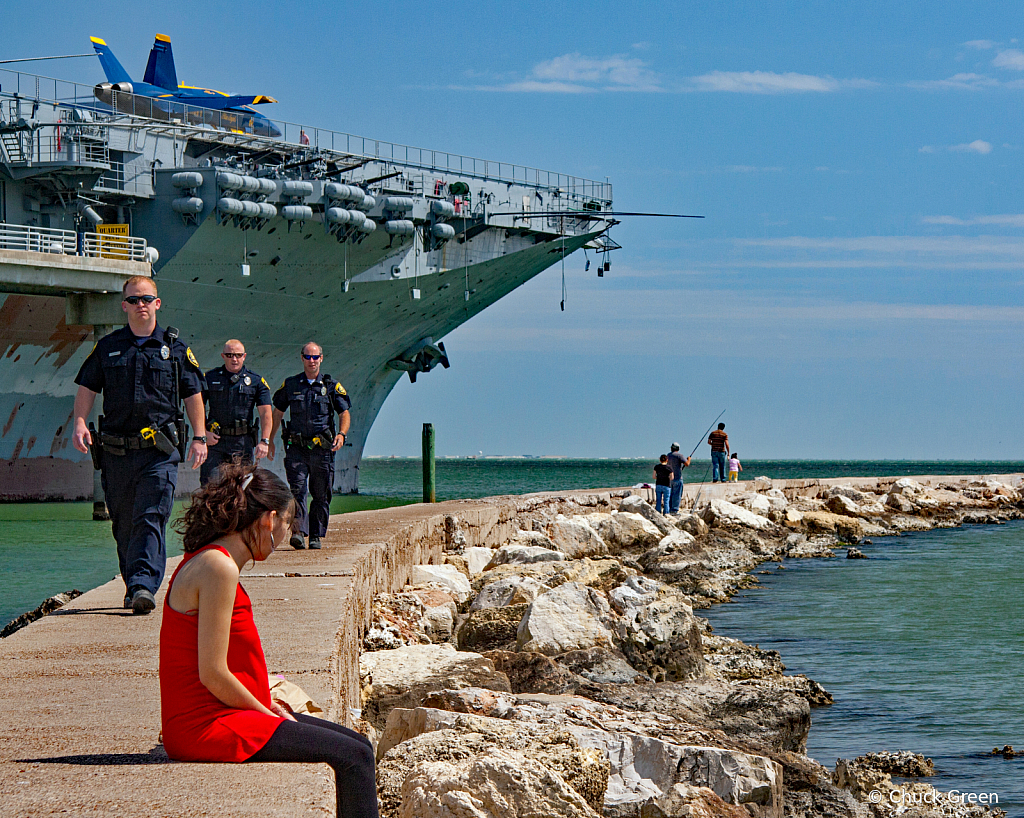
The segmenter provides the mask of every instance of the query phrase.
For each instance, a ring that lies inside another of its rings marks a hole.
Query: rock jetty
[[[745,494],[712,498],[682,517],[662,517],[639,491],[620,500],[559,497],[524,506],[498,548],[466,547],[457,516],[446,518],[447,546],[440,564],[418,566],[404,591],[376,595],[360,661],[361,727],[376,744],[381,813],[384,818],[486,818],[521,815],[573,818],[784,818],[887,818],[897,815],[973,817],[1003,813],[953,798],[916,779],[933,773],[931,762],[910,752],[872,754],[828,768],[805,755],[813,708],[831,704],[830,693],[807,677],[787,674],[780,654],[715,634],[698,613],[753,583],[752,572],[758,565],[805,557],[864,556],[856,547],[868,537],[1019,518],[1024,507],[1018,485],[975,479],[930,485],[906,478],[782,490],[759,478]]]

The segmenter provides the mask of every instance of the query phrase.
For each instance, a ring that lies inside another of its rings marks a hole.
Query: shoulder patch
[[[190,363],[198,369],[200,368],[199,364],[191,350],[189,346],[186,349],[186,356]]]
[[[286,386],[287,381],[285,380],[284,380],[278,390],[279,391],[284,390]]]
[[[335,388],[336,392],[341,395],[347,395],[346,391],[340,383],[336,383]]]
[[[264,386],[268,389],[270,388],[269,385],[265,379],[261,377],[261,381]]]

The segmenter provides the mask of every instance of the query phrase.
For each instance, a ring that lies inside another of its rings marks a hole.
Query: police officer
[[[123,604],[135,614],[148,614],[155,606],[154,596],[165,574],[165,527],[171,511],[181,454],[184,450],[184,425],[177,423],[181,399],[195,434],[187,455],[196,470],[207,458],[202,392],[202,373],[193,354],[177,337],[177,330],[160,328],[155,315],[161,305],[155,282],[149,277],[133,276],[124,283],[122,308],[128,317],[128,325],[100,339],[82,366],[75,380],[79,386],[74,405],[73,446],[84,454],[98,446],[102,484],[116,542],[120,572],[127,589]],[[97,436],[85,424],[98,394],[103,392],[103,414]]]
[[[238,457],[241,462],[254,463],[267,456],[270,440],[266,437],[258,437],[261,429],[266,436],[272,424],[271,392],[265,380],[245,366],[246,353],[243,344],[234,338],[226,342],[221,354],[224,364],[206,373],[203,395],[209,406],[206,422],[209,458],[201,466],[200,479],[202,484],[208,482],[217,467]],[[259,417],[258,422],[254,421],[253,412],[255,407]]]
[[[306,547],[304,537],[308,535],[310,549],[320,549],[322,537],[326,534],[334,475],[334,455],[344,444],[350,424],[350,401],[343,386],[328,375],[321,375],[322,349],[318,344],[309,341],[301,350],[303,369],[301,374],[287,378],[273,396],[273,424],[270,437],[269,458],[274,458],[276,434],[285,412],[290,411],[289,423],[285,424],[282,437],[285,445],[285,471],[297,508],[291,545],[298,550]],[[307,516],[306,504],[307,486],[312,498]],[[334,415],[339,414],[339,427],[335,432]]]

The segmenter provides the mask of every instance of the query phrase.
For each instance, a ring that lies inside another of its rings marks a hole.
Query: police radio
[[[188,435],[188,428],[182,408],[179,394],[181,374],[181,364],[179,359],[172,354],[171,359],[174,376],[173,397],[173,402],[175,409],[175,419],[167,428],[167,436],[172,444],[177,450],[182,461],[186,459]],[[179,329],[169,326],[165,330],[165,338],[168,346],[172,348],[179,335]]]

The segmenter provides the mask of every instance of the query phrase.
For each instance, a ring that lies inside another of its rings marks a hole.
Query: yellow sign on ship
[[[106,258],[130,260],[131,256],[129,243],[126,239],[129,235],[129,226],[125,224],[101,224],[96,226],[97,233],[101,235],[100,246],[100,256]]]

